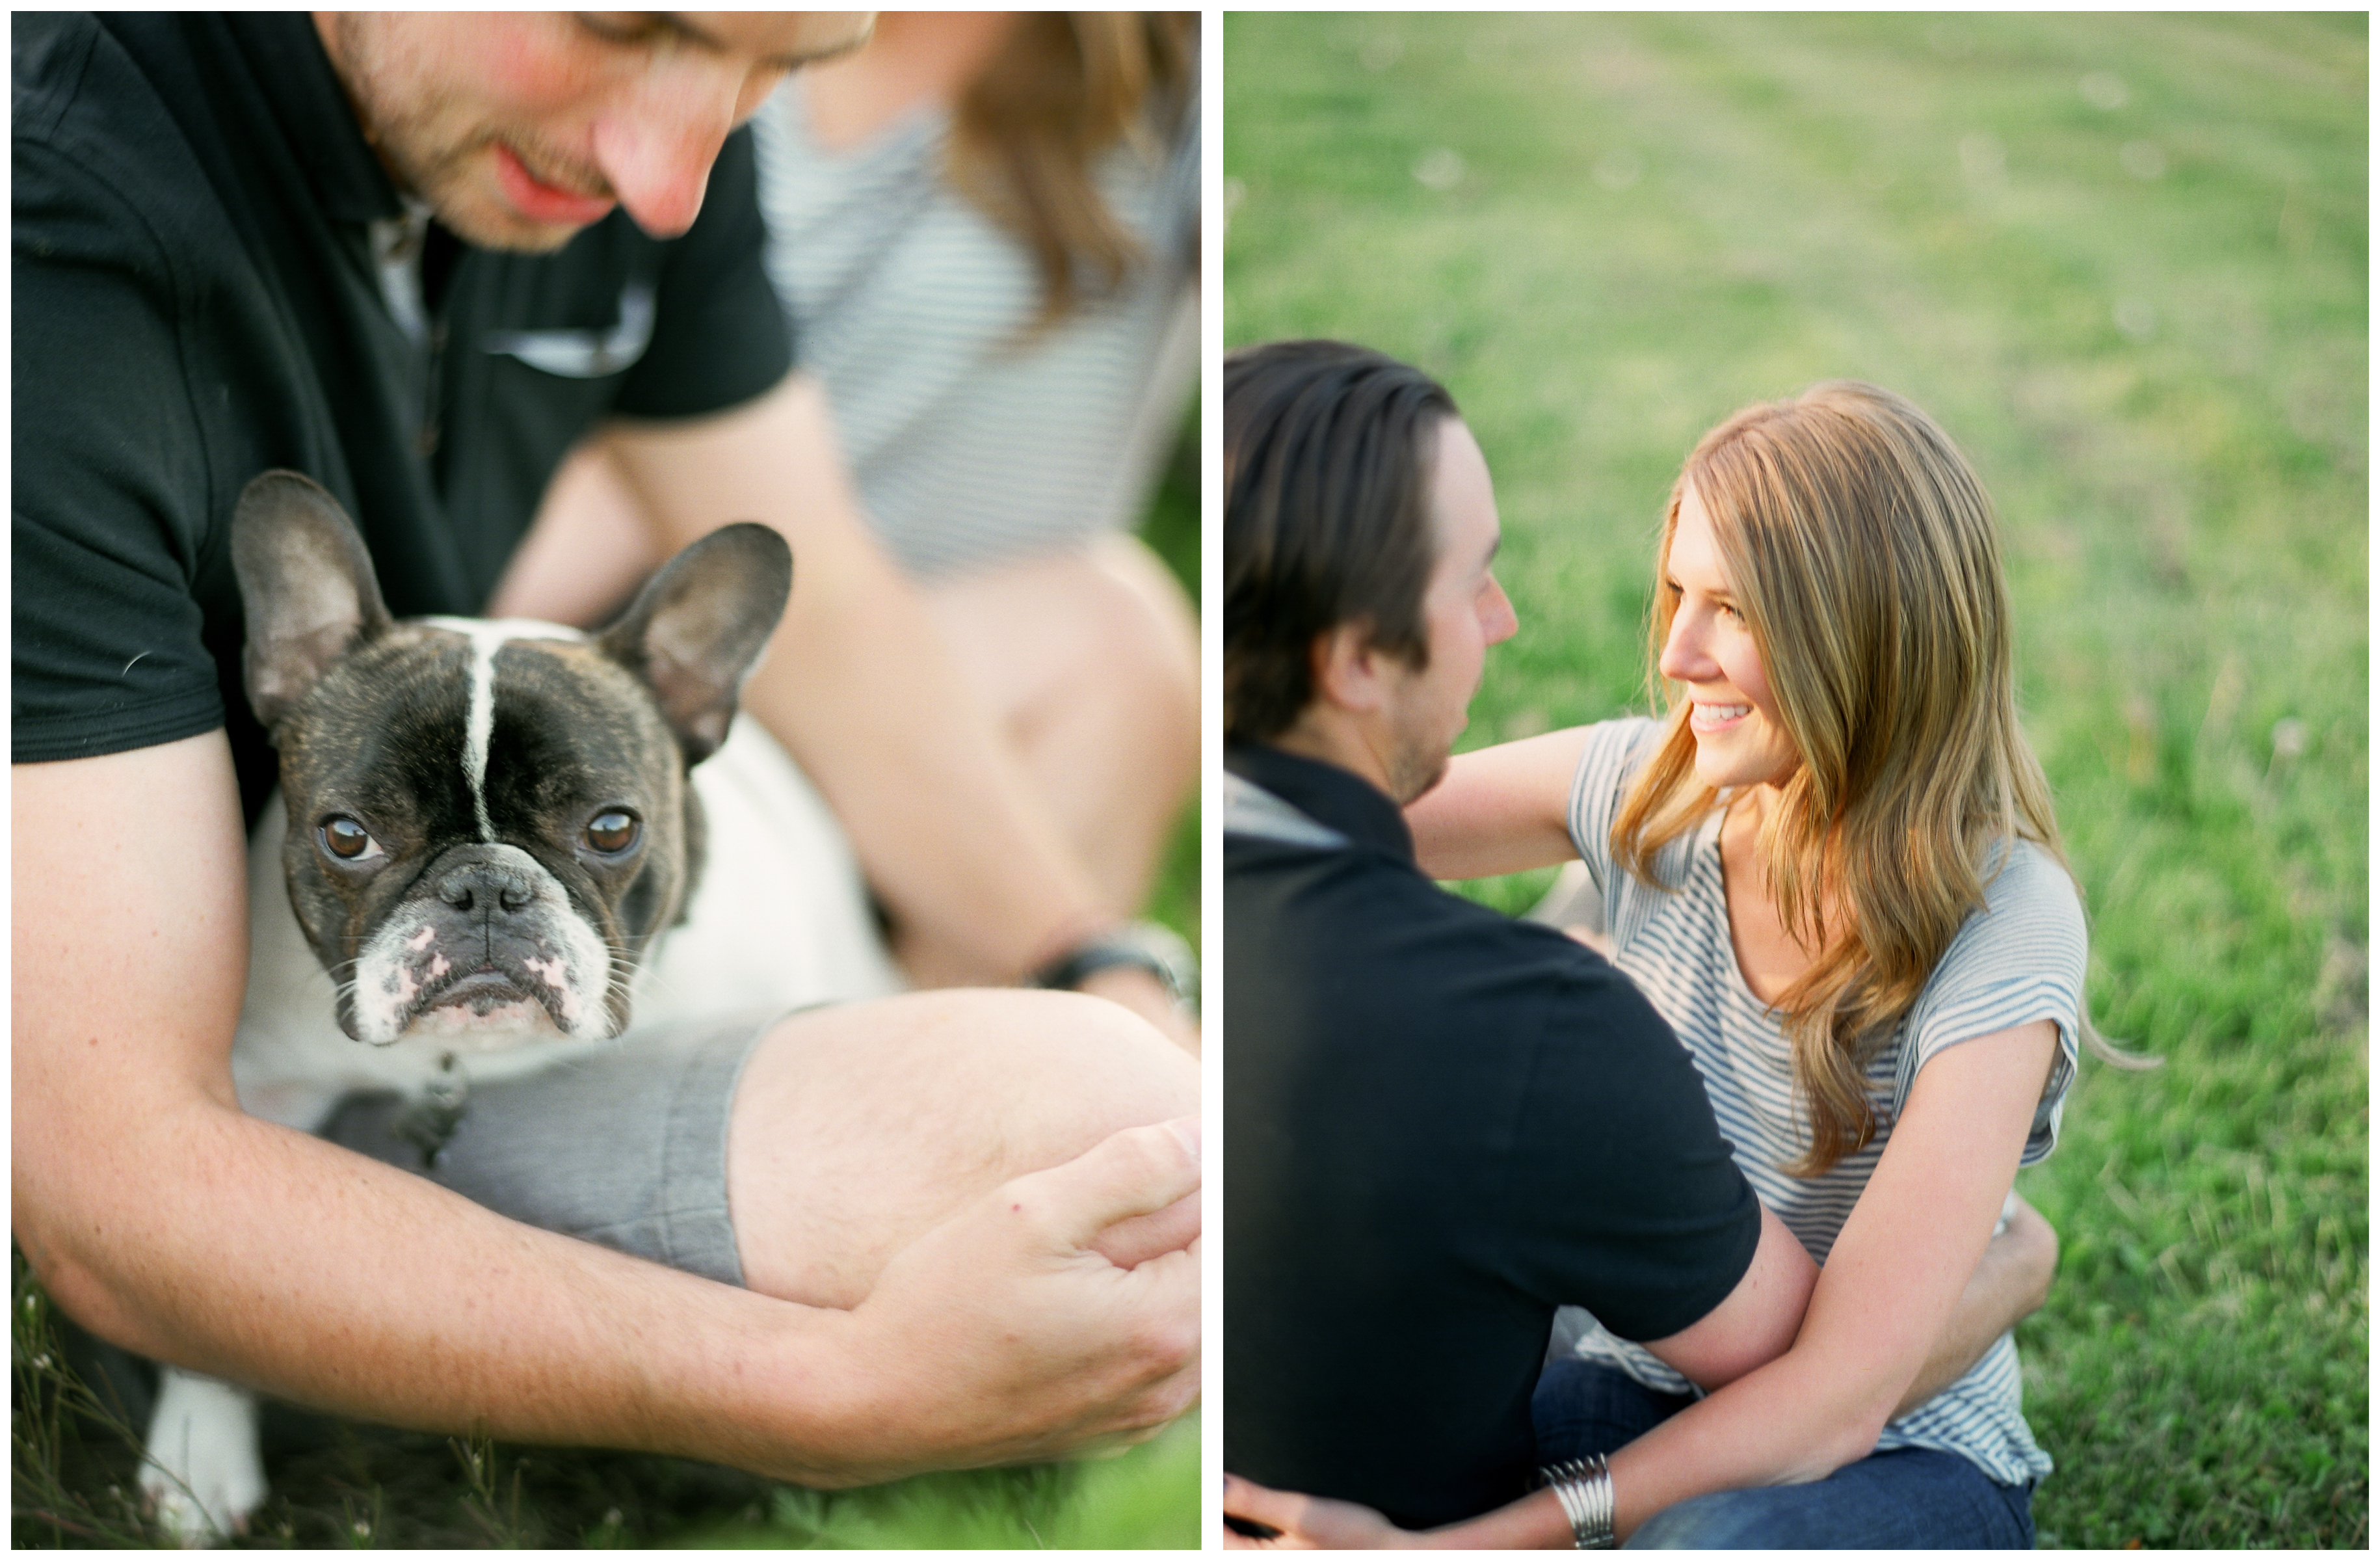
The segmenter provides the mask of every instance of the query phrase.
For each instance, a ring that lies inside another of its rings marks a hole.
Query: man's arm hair
[[[1196,1287],[1196,1248],[1124,1271],[1081,1262],[1081,1246],[1101,1223],[1169,1204],[1196,1183],[1196,1155],[1163,1126],[1120,1133],[1076,1161],[1008,1183],[898,1256],[865,1303],[850,1312],[808,1308],[696,1277],[506,1220],[423,1179],[239,1112],[228,1064],[245,973],[244,840],[228,750],[220,732],[129,753],[16,768],[13,778],[12,1215],[16,1238],[59,1304],[102,1336],[164,1360],[244,1382],[298,1402],[388,1423],[552,1444],[625,1446],[706,1458],[808,1483],[844,1485],[934,1467],[1053,1454],[1177,1412],[1195,1385],[1196,1342],[1167,1332]]]

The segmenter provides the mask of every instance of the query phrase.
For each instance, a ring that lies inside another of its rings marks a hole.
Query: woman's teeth
[[[1706,704],[1695,704],[1689,723],[1696,728],[1712,728],[1724,726],[1749,713],[1752,707],[1748,704],[1718,705]]]

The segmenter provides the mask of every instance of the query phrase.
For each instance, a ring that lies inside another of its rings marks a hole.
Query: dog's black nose
[[[443,902],[467,912],[478,908],[500,909],[506,913],[516,913],[531,903],[532,894],[527,879],[515,869],[485,861],[466,863],[448,873],[439,885],[439,895]]]

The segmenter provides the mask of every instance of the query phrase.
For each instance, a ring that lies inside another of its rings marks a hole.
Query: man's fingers
[[[1089,1245],[1117,1267],[1131,1268],[1164,1253],[1184,1250],[1199,1236],[1201,1226],[1201,1194],[1195,1192],[1154,1213],[1129,1218],[1104,1228]]]
[[[1288,1530],[1307,1498],[1273,1490],[1228,1473],[1224,1477],[1222,1507],[1225,1514],[1244,1522],[1281,1531]]]
[[[1016,1212],[1036,1213],[1054,1238],[1076,1250],[1088,1248],[1102,1230],[1122,1221],[1156,1213],[1200,1188],[1200,1118],[1186,1116],[1172,1121],[1119,1131],[1071,1162],[1014,1179],[998,1192]]]

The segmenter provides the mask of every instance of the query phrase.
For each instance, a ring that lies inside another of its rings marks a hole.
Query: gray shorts
[[[417,1113],[386,1092],[350,1096],[321,1132],[330,1141],[420,1175],[507,1217],[729,1284],[743,1285],[727,1193],[727,1139],[732,1104],[743,1068],[757,1042],[785,1012],[773,1009],[698,1021],[670,1034],[631,1032],[615,1051],[527,1078],[472,1087],[441,1149],[426,1156]]]

